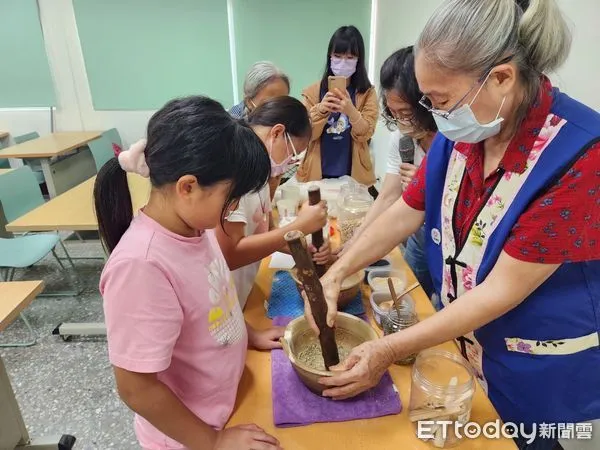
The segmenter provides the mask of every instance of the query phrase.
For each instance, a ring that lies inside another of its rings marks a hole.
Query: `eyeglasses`
[[[396,125],[404,123],[410,123],[412,124],[415,117],[414,113],[409,115],[404,115],[401,117],[396,117],[389,113],[387,109],[387,107],[381,114],[382,119],[387,122]]]
[[[288,156],[289,154],[289,147],[287,147],[287,141],[289,141],[289,143],[291,146],[293,155],[292,156],[292,157],[294,161],[298,159],[299,155],[292,140],[290,135],[286,131],[286,139],[287,137],[286,145]]]
[[[434,108],[430,99],[424,94],[418,103],[425,108],[431,113],[446,119],[457,109],[461,106],[463,102],[477,86],[485,82],[493,69],[498,66],[507,63],[513,59],[514,55],[511,55],[501,60],[486,71],[484,73],[481,77],[474,81],[473,85],[471,87],[451,108],[446,111],[438,110]]]

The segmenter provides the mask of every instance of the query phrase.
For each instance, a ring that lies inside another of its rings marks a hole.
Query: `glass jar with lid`
[[[456,430],[462,431],[470,418],[473,397],[476,384],[472,370],[468,362],[458,354],[436,349],[431,349],[420,352],[413,366],[409,413],[409,418],[417,430],[419,421],[429,421],[426,435],[420,434],[419,438],[428,441],[438,448],[447,448],[458,444],[461,438],[460,432],[457,436]]]
[[[415,310],[413,302],[405,296],[403,301],[400,303],[400,307],[398,312],[394,306],[385,314],[381,317],[381,325],[385,335],[389,335],[405,329],[418,323],[418,317]],[[397,365],[410,365],[416,360],[416,354],[411,354],[404,358],[395,362]]]
[[[369,193],[367,187],[356,183],[350,183],[347,188],[343,188],[340,194],[338,205],[338,226],[340,230],[341,243],[343,244],[349,241],[353,236],[355,232],[360,226],[363,220],[373,203],[373,199]]]

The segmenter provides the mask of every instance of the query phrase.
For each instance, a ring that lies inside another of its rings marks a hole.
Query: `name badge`
[[[441,241],[441,235],[440,231],[436,228],[433,228],[431,231],[431,237],[433,241],[436,245],[440,245]]]

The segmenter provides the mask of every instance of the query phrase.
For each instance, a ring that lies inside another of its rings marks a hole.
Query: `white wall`
[[[50,108],[30,108],[8,109],[3,109],[0,109],[0,130],[5,130],[11,133],[9,142],[13,144],[13,136],[25,134],[32,131],[36,131],[41,135],[47,134],[51,132],[51,113]]]
[[[143,136],[147,122],[153,111],[98,111],[94,109],[76,24],[72,0],[39,0],[42,24],[51,72],[54,80],[58,103],[55,115],[55,130],[102,130],[114,127],[118,129],[126,145]],[[600,110],[600,90],[596,89],[596,75],[600,70],[600,53],[596,47],[600,41],[600,28],[596,23],[600,13],[600,0],[558,0],[560,5],[573,24],[574,42],[571,56],[566,64],[553,79],[562,89],[595,109]],[[375,15],[371,22],[375,25],[375,41],[372,47],[374,57],[375,79],[376,84],[379,69],[386,57],[398,48],[414,43],[420,31],[433,11],[444,0],[373,0]],[[15,135],[35,130],[44,135],[50,132],[50,120],[47,110],[0,110],[0,129],[8,130]],[[377,175],[383,178],[388,147],[389,132],[380,125],[373,139]]]
[[[10,136],[6,139],[2,139],[2,147],[14,144],[14,137],[34,131],[38,132],[40,136],[48,134],[52,131],[52,113],[50,108],[21,108],[17,109],[0,109],[0,130],[10,131]],[[9,162],[13,168],[19,167],[23,165],[23,161],[19,159],[10,159]]]
[[[600,28],[597,23],[600,16],[600,0],[558,0],[558,4],[569,20],[573,35],[573,46],[569,58],[565,64],[556,74],[551,77],[554,83],[562,90],[571,96],[600,112],[600,89],[598,89],[598,74],[600,70]]]

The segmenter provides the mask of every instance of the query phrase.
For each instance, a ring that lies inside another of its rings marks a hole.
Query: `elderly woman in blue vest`
[[[439,132],[413,181],[400,199],[375,221],[321,279],[329,306],[328,323],[333,324],[341,279],[382,257],[426,222],[427,250],[430,271],[445,308],[411,328],[360,346],[337,368],[340,373],[320,381],[329,387],[323,395],[338,398],[350,397],[375,385],[392,361],[454,338],[504,421],[526,424],[586,422],[600,418],[600,134],[600,114],[553,88],[544,73],[558,68],[567,58],[571,42],[567,25],[554,0],[447,0],[438,8],[421,33],[416,46],[416,76],[423,94],[422,105],[434,114]],[[543,441],[530,448],[552,448],[555,442]]]
[[[247,118],[248,114],[259,105],[268,100],[276,97],[289,95],[290,89],[290,82],[287,75],[271,62],[267,61],[259,61],[252,65],[245,77],[243,87],[243,91],[244,99],[238,104],[233,106],[229,111],[230,115],[238,119]]]

